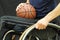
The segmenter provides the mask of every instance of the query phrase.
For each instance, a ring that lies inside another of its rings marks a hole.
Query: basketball
[[[31,4],[27,3],[22,3],[21,5],[20,3],[16,11],[16,15],[19,17],[25,18],[32,19],[36,18],[36,10],[35,9]]]

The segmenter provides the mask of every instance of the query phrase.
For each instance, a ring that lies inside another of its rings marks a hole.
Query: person
[[[30,3],[32,6],[34,6],[35,9],[36,9],[36,12],[37,12],[36,14],[37,14],[36,17],[37,19],[41,19],[37,21],[37,23],[36,22],[34,26],[36,26],[36,29],[39,29],[40,30],[40,29],[45,29],[50,21],[51,21],[59,15],[60,12],[59,9],[60,10],[60,2],[59,5],[57,6],[56,0],[53,0],[51,1],[51,0],[27,0],[27,3]],[[16,11],[19,10],[19,5],[17,6]],[[24,3],[21,3],[20,5],[23,5]],[[57,7],[56,6],[57,6]],[[56,7],[56,8],[55,7]],[[54,8],[55,8],[55,9]],[[54,10],[53,9],[54,9]],[[55,22],[55,21],[54,22]]]

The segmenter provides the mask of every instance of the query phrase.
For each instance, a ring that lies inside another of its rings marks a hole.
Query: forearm
[[[44,18],[49,22],[53,20],[55,18],[60,15],[60,2],[57,7],[52,11],[47,14]]]
[[[26,3],[29,3],[29,0],[27,0]]]

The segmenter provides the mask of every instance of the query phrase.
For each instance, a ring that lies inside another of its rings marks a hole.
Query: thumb
[[[37,23],[36,25],[35,23],[35,28],[38,29]]]

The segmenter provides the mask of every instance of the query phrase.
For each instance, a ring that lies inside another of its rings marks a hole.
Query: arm
[[[57,7],[46,15],[45,17],[39,20],[38,21],[34,26],[36,26],[36,29],[40,29],[38,30],[42,29],[46,29],[47,26],[49,22],[53,20],[55,18],[60,15],[60,2]]]
[[[29,3],[29,0],[27,0],[26,3]]]
[[[60,15],[60,2],[57,7],[52,11],[47,14],[44,18],[48,20],[49,22],[53,20],[55,18]]]

